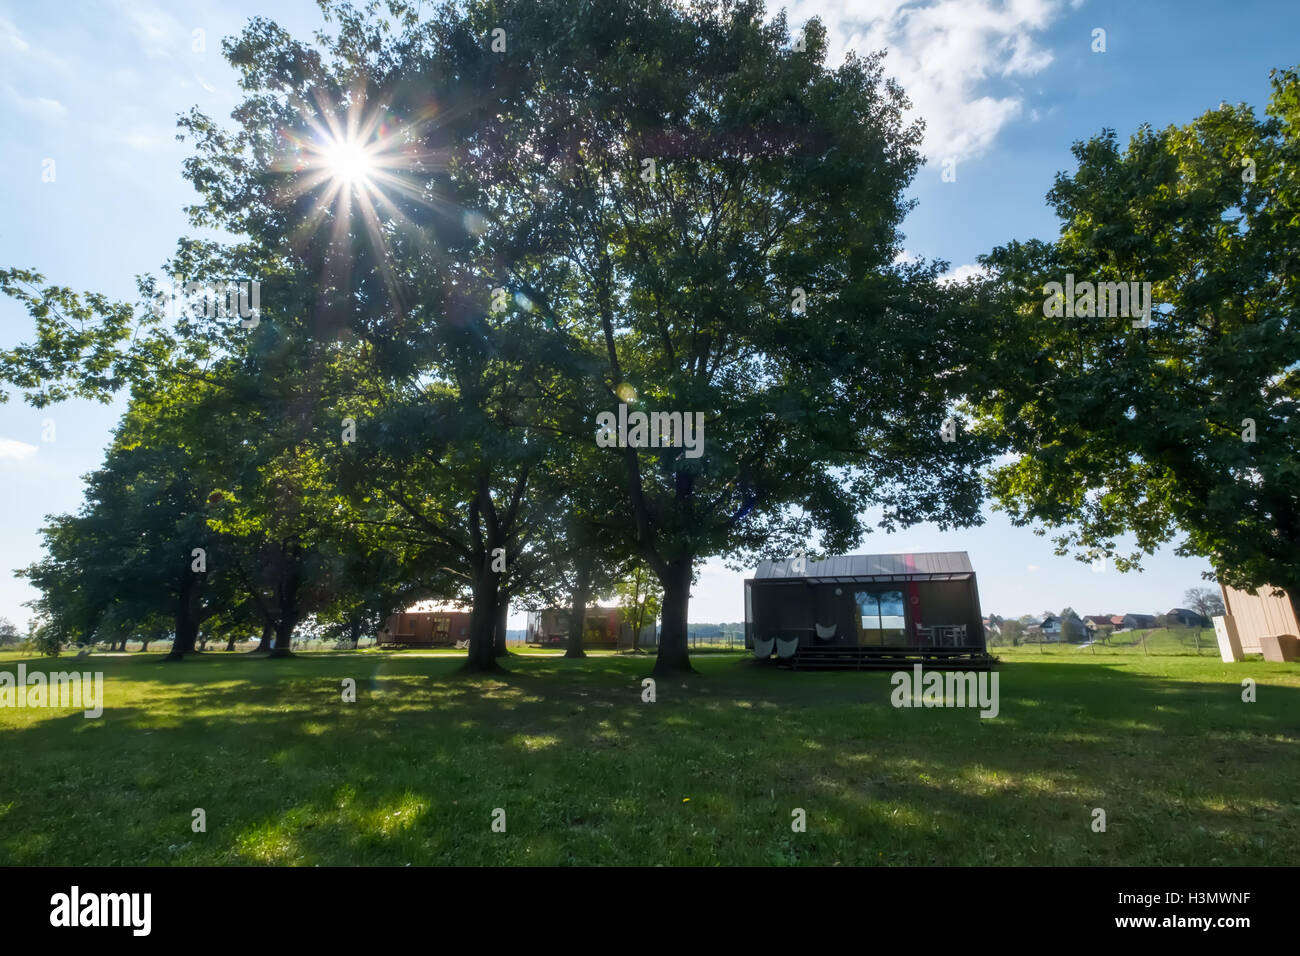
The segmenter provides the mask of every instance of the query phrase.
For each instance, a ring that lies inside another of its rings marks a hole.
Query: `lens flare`
[[[371,174],[376,170],[376,165],[369,151],[359,143],[345,139],[328,144],[322,152],[322,158],[325,166],[333,177],[347,185],[356,185],[367,184]]]

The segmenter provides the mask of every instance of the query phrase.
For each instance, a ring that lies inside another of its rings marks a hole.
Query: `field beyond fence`
[[[1220,657],[1214,628],[1157,628],[1112,633],[1106,637],[1082,643],[1030,641],[1021,640],[1020,644],[1013,647],[1009,641],[992,640],[989,644],[990,653],[996,653],[1025,651],[1047,656],[1065,656],[1077,654],[1105,655],[1110,654],[1182,655]]]

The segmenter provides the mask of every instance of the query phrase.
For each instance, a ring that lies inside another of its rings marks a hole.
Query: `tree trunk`
[[[172,648],[164,660],[173,661],[183,660],[185,653],[194,651],[199,624],[192,605],[196,584],[195,578],[187,569],[182,580],[178,596],[175,619],[175,633]]]
[[[299,563],[300,550],[295,544],[282,549],[282,562],[277,589],[278,605],[280,613],[275,630],[275,644],[270,653],[269,658],[283,658],[291,656],[291,640],[300,616],[298,603],[301,589],[301,567]]]
[[[226,652],[232,652],[235,650],[236,638],[233,634],[228,640],[226,648]]]
[[[176,624],[176,632],[172,649],[165,659],[172,661],[182,660],[185,654],[194,652],[198,631],[198,625],[188,613],[178,616]]]
[[[669,562],[666,576],[660,579],[663,589],[662,623],[656,660],[652,674],[659,676],[695,672],[689,661],[688,630],[688,617],[692,569],[692,560],[687,557]]]
[[[643,569],[638,566],[635,572],[634,585],[634,626],[631,643],[632,654],[640,653],[640,637],[641,631],[644,626],[648,600],[649,584]]]
[[[507,635],[509,596],[503,593],[499,598],[494,625],[494,652],[496,657],[510,656],[507,646]]]
[[[576,579],[569,619],[569,630],[565,658],[581,658],[586,656],[583,647],[586,610],[590,592],[591,570],[590,560],[584,556],[580,556],[576,570]]]
[[[185,654],[194,652],[198,629],[197,623],[186,615],[185,619],[177,622],[177,629],[172,648],[164,660],[175,661],[183,660]]]
[[[151,639],[146,638],[142,638],[141,643],[140,653],[146,653]],[[125,644],[123,648],[125,651]]]
[[[274,628],[275,642],[269,654],[269,658],[283,658],[291,656],[291,641],[297,623],[296,614],[289,613],[282,616]]]
[[[268,621],[264,622],[262,634],[259,645],[253,653],[264,652],[269,652],[272,648],[272,641],[275,634],[275,626],[273,622]]]
[[[494,633],[496,625],[498,602],[498,576],[483,562],[474,582],[473,601],[470,626],[468,658],[464,668],[468,672],[491,672],[500,670],[495,651]]]

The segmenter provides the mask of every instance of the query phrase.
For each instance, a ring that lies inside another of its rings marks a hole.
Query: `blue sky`
[[[1073,168],[1069,144],[1111,126],[1125,138],[1141,124],[1183,123],[1224,100],[1264,108],[1270,69],[1299,61],[1300,3],[1274,2],[995,0],[801,0],[787,5],[792,25],[820,15],[830,31],[834,59],[851,50],[888,49],[887,71],[899,79],[927,124],[926,165],[912,188],[919,205],[905,223],[907,253],[949,261],[958,276],[989,248],[1012,238],[1053,237],[1057,224],[1043,200],[1056,172]],[[47,5],[0,1],[0,265],[34,268],[60,284],[129,298],[135,275],[157,270],[189,229],[182,210],[195,196],[180,174],[187,147],[174,139],[176,114],[195,106],[223,118],[237,102],[236,77],[220,56],[220,38],[234,33],[253,15],[268,16],[301,37],[322,26],[316,4],[307,0],[264,0],[260,3],[108,0]],[[1143,573],[1120,574],[1054,556],[1050,542],[993,514],[982,528],[942,533],[928,526],[867,538],[862,551],[967,550],[972,555],[985,611],[1013,615],[1072,606],[1081,613],[1161,612],[1181,603],[1184,589],[1200,584],[1206,562],[1162,553],[1149,560]],[[121,407],[69,402],[40,412],[13,401],[0,409],[0,616],[24,623],[33,590],[7,573],[40,557],[38,530],[45,514],[75,510],[81,499],[81,476],[96,467]],[[709,562],[694,591],[691,620],[720,622],[742,619],[742,576]],[[22,341],[29,323],[21,309],[0,300],[0,346]],[[1094,29],[1105,29],[1106,52],[1092,52]],[[941,179],[944,159],[955,161],[956,181]],[[41,179],[47,160],[54,160],[54,182]]]

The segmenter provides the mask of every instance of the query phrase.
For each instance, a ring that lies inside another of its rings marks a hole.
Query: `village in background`
[[[1212,618],[1226,613],[1218,589],[1200,587],[1187,590],[1183,599],[1190,607],[1174,607],[1163,613],[1115,613],[1079,615],[1073,608],[1012,618],[992,613],[982,619],[988,648],[1059,644],[1118,649],[1130,647],[1149,653],[1217,654]],[[354,647],[464,647],[468,638],[469,610],[427,601],[391,616],[378,634],[360,639]],[[584,641],[585,650],[654,651],[658,643],[657,604],[600,602],[587,608]],[[526,628],[507,629],[507,644],[563,649],[567,642],[569,610],[551,608],[528,612]],[[745,647],[745,622],[691,622],[689,628],[692,649],[737,649]],[[294,646],[301,650],[352,649],[351,640],[305,630]],[[9,620],[0,618],[0,646],[17,648],[32,639]],[[75,650],[147,651],[150,645],[170,641],[170,634],[158,638],[116,643],[113,648],[88,645]],[[260,639],[252,633],[229,648],[243,650]],[[640,620],[640,635],[634,642],[633,631]]]

